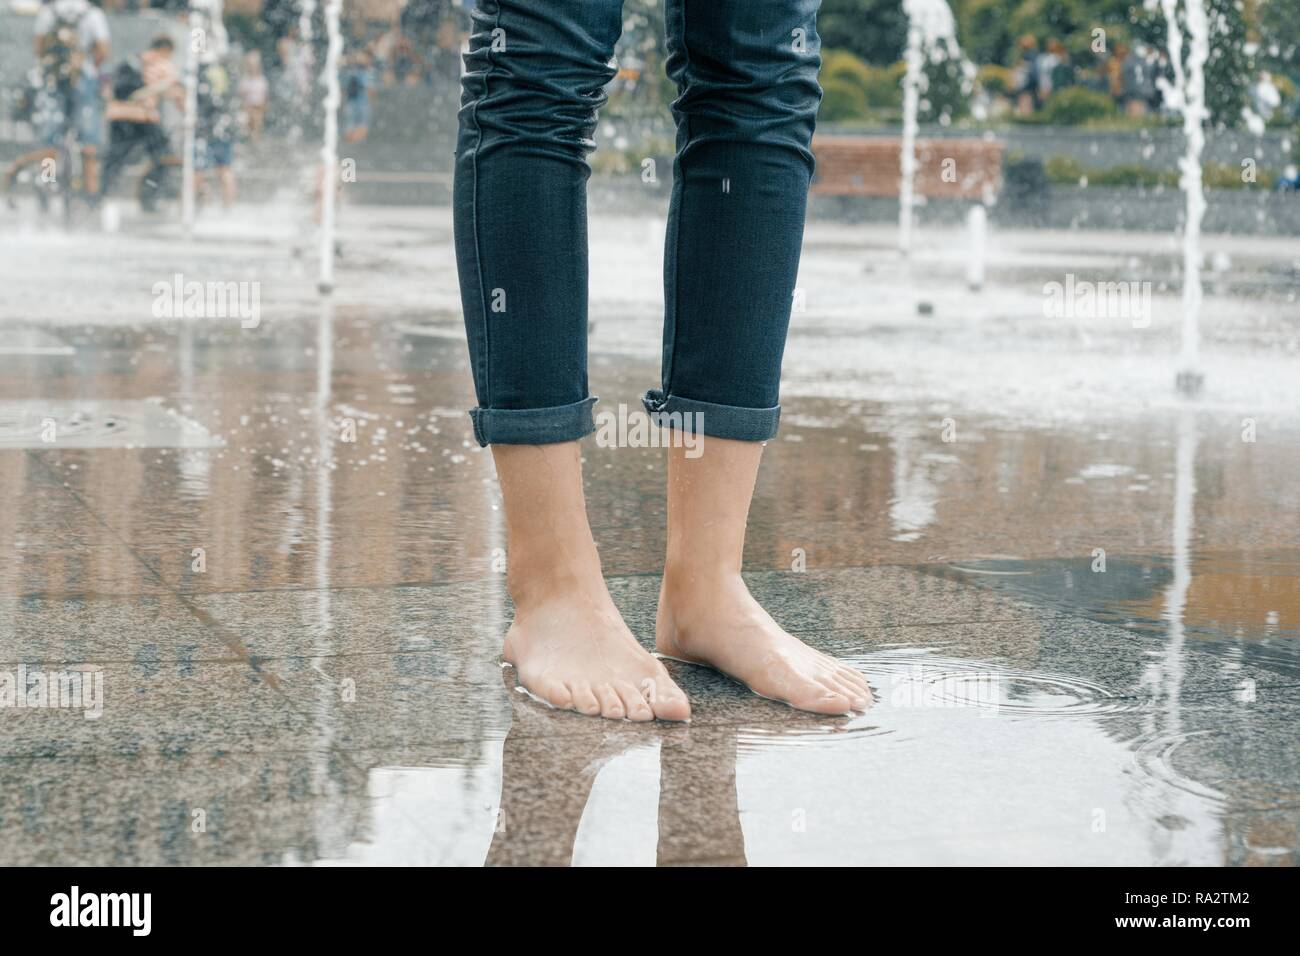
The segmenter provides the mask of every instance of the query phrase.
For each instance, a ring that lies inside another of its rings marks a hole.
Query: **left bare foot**
[[[689,662],[709,665],[744,684],[755,693],[802,710],[825,714],[843,714],[867,709],[875,702],[869,684],[859,672],[810,647],[783,630],[752,597],[739,573],[727,572],[706,575],[666,569],[661,589],[656,628],[656,647],[663,656]]]

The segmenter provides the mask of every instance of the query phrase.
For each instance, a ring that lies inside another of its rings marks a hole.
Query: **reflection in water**
[[[321,301],[316,340],[316,374],[312,421],[316,432],[316,552],[313,579],[314,588],[309,597],[310,619],[306,622],[311,636],[311,670],[316,674],[313,723],[315,746],[311,764],[313,792],[318,798],[314,808],[314,830],[318,852],[325,857],[339,856],[348,846],[347,818],[344,795],[330,768],[336,741],[337,709],[342,688],[328,672],[328,663],[334,650],[332,639],[330,572],[332,503],[334,456],[334,426],[331,411],[334,346],[333,302],[327,296]]]
[[[889,513],[895,534],[893,540],[900,542],[914,541],[920,538],[924,529],[935,520],[937,495],[936,487],[929,474],[929,466],[922,456],[925,444],[903,433],[893,439],[893,490]]]
[[[590,719],[550,710],[515,690],[512,669],[503,667],[503,679],[512,704],[513,722],[503,747],[501,797],[494,834],[484,863],[493,866],[541,865],[566,866],[575,861],[575,845],[597,776],[609,762],[634,750],[658,743],[659,767],[658,834],[655,862],[659,865],[700,864],[746,866],[744,836],[740,825],[736,783],[737,727],[697,730],[682,726],[642,725],[611,721],[592,726]],[[607,828],[600,831],[601,842],[618,841],[620,835]],[[575,733],[564,732],[575,720],[580,721]],[[626,865],[633,860],[626,858],[609,861]],[[623,847],[628,858],[632,847]]]
[[[1168,633],[1163,664],[1152,666],[1151,682],[1164,699],[1165,732],[1175,734],[1180,730],[1179,701],[1183,679],[1183,661],[1186,639],[1183,619],[1192,578],[1190,541],[1194,519],[1195,478],[1194,469],[1197,440],[1196,424],[1193,411],[1185,411],[1179,416],[1176,452],[1172,550],[1173,580],[1166,593],[1165,611],[1168,622]]]
[[[1177,864],[1188,860],[1218,827],[1217,815],[1209,810],[1222,796],[1208,787],[1185,780],[1174,770],[1168,756],[1184,738],[1181,705],[1187,648],[1184,615],[1192,580],[1191,541],[1194,519],[1197,428],[1194,411],[1185,408],[1178,417],[1175,456],[1173,513],[1172,518],[1172,562],[1173,578],[1165,594],[1164,611],[1168,628],[1160,659],[1151,664],[1143,678],[1143,686],[1150,687],[1158,704],[1146,721],[1146,734],[1135,746],[1134,764],[1142,772],[1135,776],[1139,796],[1145,795],[1151,781],[1159,781],[1158,805],[1148,814],[1149,836],[1155,861],[1161,864]]]

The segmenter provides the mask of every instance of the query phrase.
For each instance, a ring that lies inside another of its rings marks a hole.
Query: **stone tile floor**
[[[861,667],[878,689],[879,706],[857,718],[817,718],[753,696],[713,671],[671,664],[696,708],[690,726],[612,724],[545,709],[517,692],[496,657],[510,614],[501,566],[504,529],[489,456],[474,447],[463,410],[473,403],[449,295],[449,241],[441,219],[419,241],[379,243],[387,213],[353,214],[336,304],[311,304],[306,274],[281,250],[253,265],[247,247],[211,237],[182,264],[226,276],[262,275],[268,304],[262,325],[134,321],[123,296],[171,273],[165,243],[145,232],[113,240],[127,253],[102,300],[80,288],[81,312],[0,314],[0,333],[18,344],[0,354],[0,703],[7,675],[100,675],[98,707],[0,707],[0,863],[822,864],[883,863],[1295,864],[1300,842],[1300,765],[1295,744],[1300,683],[1300,434],[1269,363],[1295,329],[1283,321],[1219,329],[1273,337],[1218,361],[1227,385],[1195,406],[1129,393],[1134,408],[1042,395],[1039,416],[979,367],[939,388],[948,334],[980,340],[978,328],[912,328],[905,312],[866,316],[852,329],[839,231],[809,229],[810,316],[794,329],[783,433],[767,450],[745,555],[752,590],[794,634]],[[635,633],[649,644],[665,533],[660,452],[587,442],[590,510],[613,593]],[[625,285],[593,293],[592,390],[616,408],[657,378],[648,263],[636,251],[652,224],[593,247],[596,264],[631,270]],[[1073,333],[995,317],[1023,315],[1010,288],[986,306],[990,356],[1041,336],[1047,365],[1078,345]],[[409,267],[408,244],[430,256],[433,308],[420,312],[395,293],[373,294],[363,272]],[[909,294],[886,262],[852,281],[905,303]],[[846,350],[842,340],[881,341],[887,359]],[[96,250],[71,245],[62,261],[100,263]],[[921,385],[900,393],[908,353]],[[937,281],[940,319],[957,292]],[[1241,441],[1243,416],[1258,422],[1258,441]],[[1238,392],[1244,362],[1260,387]]]

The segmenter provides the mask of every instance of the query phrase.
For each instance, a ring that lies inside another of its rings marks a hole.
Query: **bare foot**
[[[515,605],[515,619],[506,637],[502,657],[516,668],[519,681],[528,692],[556,707],[594,716],[638,721],[690,719],[690,707],[684,694],[672,681],[662,664],[641,647],[625,624],[607,591],[586,516],[581,483],[581,458],[576,441],[549,445],[493,445],[493,452],[505,499],[509,546],[507,585]]]
[[[532,694],[558,708],[606,718],[645,721],[656,719],[682,721],[690,719],[690,707],[684,694],[671,679],[663,665],[637,643],[600,582],[598,587],[558,590],[526,608],[518,608],[506,639],[502,657],[516,668],[521,685]]]
[[[797,709],[826,714],[844,714],[867,709],[874,701],[870,685],[859,672],[814,649],[784,631],[752,597],[738,572],[722,572],[708,577],[699,574],[666,572],[661,590],[656,630],[656,647],[665,657],[712,666],[748,687],[758,695],[789,704]]]

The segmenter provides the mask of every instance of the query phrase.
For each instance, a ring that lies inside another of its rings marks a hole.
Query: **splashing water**
[[[905,55],[906,70],[903,80],[903,127],[900,151],[900,193],[899,248],[904,255],[911,251],[917,165],[916,145],[920,99],[928,84],[924,71],[926,60],[961,60],[962,55],[956,39],[956,28],[952,11],[945,0],[903,0],[903,7],[909,22]]]
[[[332,291],[334,278],[335,199],[337,176],[338,111],[340,103],[339,62],[343,44],[340,28],[340,15],[342,0],[327,0],[325,7],[325,18],[328,41],[325,66],[325,77],[327,92],[324,103],[325,115],[324,139],[321,151],[321,166],[320,273],[317,286],[323,294]]]
[[[299,7],[298,40],[293,57],[293,89],[299,101],[300,115],[305,115],[310,108],[311,96],[311,78],[314,74],[313,67],[313,19],[317,6],[316,0],[301,0]],[[303,131],[301,124],[295,124],[291,131],[291,141],[297,144],[301,141]]]
[[[1179,389],[1191,393],[1198,391],[1202,382],[1199,355],[1199,317],[1202,299],[1200,234],[1206,206],[1201,158],[1205,142],[1204,124],[1209,114],[1206,106],[1204,69],[1209,53],[1209,25],[1203,0],[1182,0],[1181,9],[1186,23],[1188,44],[1186,64],[1183,58],[1184,36],[1179,18],[1180,0],[1159,0],[1167,24],[1170,61],[1174,76],[1172,84],[1162,81],[1161,86],[1167,102],[1181,112],[1187,152],[1180,160],[1180,185],[1186,195],[1186,219],[1183,248],[1184,267],[1182,337],[1177,380]]]
[[[299,41],[310,56],[311,43],[313,35],[312,28],[312,23],[317,5],[315,0],[302,0],[300,7],[299,26]]]
[[[182,163],[182,225],[187,235],[192,232],[195,214],[195,162],[197,111],[198,59],[195,40],[203,35],[203,15],[200,3],[191,2],[188,21],[190,40],[185,63],[184,84],[185,97],[184,102]]]
[[[224,0],[192,0],[188,19],[189,43],[184,75],[185,105],[183,128],[184,137],[182,167],[182,220],[185,231],[189,234],[193,229],[196,207],[195,174],[196,169],[198,80],[200,62],[214,62],[226,53],[228,38],[224,25]]]

